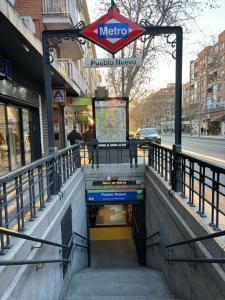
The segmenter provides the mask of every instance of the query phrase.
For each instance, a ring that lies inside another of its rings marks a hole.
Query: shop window
[[[22,162],[21,155],[22,151],[21,142],[21,130],[20,126],[21,126],[19,115],[19,109],[17,108],[11,107],[7,107],[8,119],[8,136],[10,154],[11,168],[13,170],[17,169],[18,167],[22,166]]]
[[[7,134],[6,128],[5,111],[5,106],[0,104],[0,176],[2,176],[7,173],[8,173],[9,169],[8,153]]]
[[[23,133],[24,145],[24,149],[25,163],[27,164],[31,162],[31,147],[30,130],[30,124],[29,111],[27,109],[23,109],[22,111],[23,125]]]

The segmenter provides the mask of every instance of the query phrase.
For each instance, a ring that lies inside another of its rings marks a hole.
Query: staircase
[[[133,240],[108,240],[106,241],[92,241],[91,246],[91,263],[92,267],[77,273],[73,274],[67,294],[62,300],[154,300],[169,300],[176,299],[171,294],[168,288],[163,275],[161,272],[145,267],[138,266],[136,251]]]
[[[162,273],[145,267],[136,267],[134,268],[89,268],[73,275],[65,300],[138,300],[168,300],[177,299],[170,293]]]

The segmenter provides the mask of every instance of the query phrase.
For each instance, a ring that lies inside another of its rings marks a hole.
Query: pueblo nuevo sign
[[[112,54],[117,52],[123,48],[128,44],[137,38],[145,32],[145,29],[120,14],[118,8],[114,7],[105,15],[90,25],[80,32],[80,34],[106,50]]]
[[[85,59],[84,66],[86,68],[92,68],[111,67],[132,67],[141,66],[143,62],[142,58],[116,58],[112,59]]]

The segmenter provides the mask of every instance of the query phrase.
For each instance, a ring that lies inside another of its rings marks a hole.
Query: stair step
[[[77,273],[72,276],[69,288],[65,300],[131,300],[169,300],[176,299],[170,292],[163,275],[161,272],[146,267],[114,268],[89,268]]]
[[[131,295],[138,296],[155,295],[159,296],[160,295],[168,294],[169,292],[168,288],[162,284],[158,283],[151,284],[147,285],[145,283],[141,284],[142,283],[136,283],[132,282],[132,284],[116,283],[112,283],[111,285],[107,284],[105,284],[104,279],[101,284],[93,282],[92,284],[85,282],[81,284],[79,281],[78,285],[72,285],[71,287],[74,293],[78,295],[97,295],[102,296],[106,295],[115,296],[126,296]]]
[[[165,285],[166,285],[163,275],[161,273],[145,272],[129,271],[131,272],[102,272],[80,273],[75,275],[74,281],[76,281],[76,284],[81,284],[84,282],[99,284],[101,285],[102,284],[102,280],[104,280],[104,284],[120,283],[127,284],[138,283],[142,283],[146,284],[151,283],[151,285],[156,284],[158,283],[156,282],[160,282]]]
[[[68,297],[68,296],[64,299],[67,300],[175,300],[178,299],[172,296],[173,295],[155,296],[80,296],[75,295]]]

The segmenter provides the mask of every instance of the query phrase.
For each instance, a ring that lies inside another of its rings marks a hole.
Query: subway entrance
[[[144,202],[136,204],[134,203],[124,202],[126,203],[100,203],[93,203],[87,206],[88,230],[90,241],[90,261],[92,267],[133,267],[139,265],[145,265],[145,207]]]

